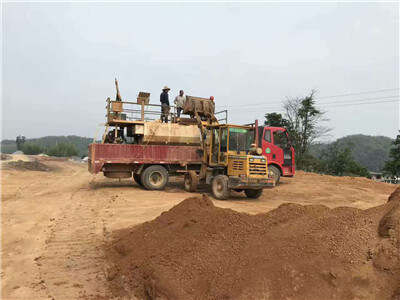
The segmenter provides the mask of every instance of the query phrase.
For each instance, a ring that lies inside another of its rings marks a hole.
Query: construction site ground
[[[40,172],[15,164],[7,165],[10,161],[2,161],[1,222],[1,289],[2,299],[44,299],[111,298],[108,282],[108,270],[111,266],[104,252],[104,244],[110,242],[116,230],[130,227],[152,220],[187,198],[204,193],[209,195],[215,206],[252,214],[265,213],[285,203],[308,204],[320,204],[331,208],[343,206],[365,209],[386,203],[390,194],[395,190],[396,186],[372,181],[364,178],[338,177],[326,176],[309,173],[297,172],[294,178],[283,178],[277,187],[265,190],[261,198],[255,200],[247,199],[243,193],[233,193],[229,201],[219,201],[212,198],[208,186],[200,186],[197,194],[183,191],[181,178],[173,178],[164,191],[147,191],[140,187],[131,179],[118,180],[105,178],[102,174],[92,175],[88,173],[86,164],[72,162],[65,160],[54,160],[44,157],[35,157],[49,169],[39,168]],[[30,160],[25,157],[16,159]]]

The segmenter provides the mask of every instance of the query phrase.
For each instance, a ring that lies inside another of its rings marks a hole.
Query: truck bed
[[[185,166],[191,164],[201,164],[202,160],[199,154],[200,147],[192,146],[151,145],[116,144],[96,144],[89,144],[88,168],[90,173],[95,174],[101,171],[105,164],[129,164],[133,165],[150,164],[168,164]]]

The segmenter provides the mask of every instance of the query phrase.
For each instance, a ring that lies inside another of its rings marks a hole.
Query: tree
[[[280,114],[273,112],[275,113],[269,113],[265,114],[265,125],[276,127],[285,127],[285,129],[288,125],[288,121],[282,117],[282,114]]]
[[[400,175],[400,133],[392,143],[394,147],[390,150],[390,152],[389,156],[391,160],[387,161],[383,169],[384,173],[390,174],[392,176],[399,177]]]
[[[353,160],[350,145],[348,145],[345,147],[341,146],[336,142],[335,142],[322,152],[321,158],[322,164],[319,166],[323,168],[317,171],[330,175],[343,176],[359,176],[366,177],[370,175],[367,169],[357,162]]]
[[[40,146],[34,143],[27,143],[23,145],[22,150],[26,155],[35,155],[39,154],[43,152],[43,148]]]
[[[77,148],[74,144],[66,143],[59,143],[59,144],[52,146],[48,149],[47,153],[49,156],[64,157],[77,156],[79,152]]]
[[[288,129],[292,142],[296,152],[297,162],[297,166],[300,170],[304,167],[305,159],[310,149],[310,147],[317,139],[325,137],[332,129],[322,126],[321,127],[321,122],[328,120],[324,118],[325,113],[315,107],[315,101],[314,99],[315,91],[313,90],[310,95],[304,98],[299,98],[289,99],[284,102],[285,115],[287,122],[286,128]]]
[[[22,148],[24,144],[26,141],[26,137],[24,136],[18,135],[20,136],[17,136],[16,140],[17,150],[22,150]]]

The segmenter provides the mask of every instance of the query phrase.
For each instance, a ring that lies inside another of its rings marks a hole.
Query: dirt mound
[[[11,160],[12,158],[12,156],[7,154],[1,154],[1,160]]]
[[[7,162],[4,166],[5,168],[17,170],[21,170],[38,171],[52,171],[53,169],[40,162],[36,160],[32,161],[26,161],[18,160],[20,161],[15,161]]]
[[[386,204],[366,210],[342,207],[332,209],[318,205],[303,206],[295,204],[285,204],[265,214],[250,215],[216,207],[207,196],[188,198],[154,220],[135,227],[115,232],[113,242],[106,246],[106,254],[111,263],[108,273],[109,287],[116,297],[136,297],[146,299],[339,299],[398,299],[400,295],[399,208],[400,204],[400,187]]]

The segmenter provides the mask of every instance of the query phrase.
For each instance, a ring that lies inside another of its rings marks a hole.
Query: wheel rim
[[[278,173],[274,172],[274,178],[275,184],[278,180]]]
[[[192,180],[191,180],[190,176],[186,176],[185,180],[185,184],[186,188],[190,188],[192,184]]]
[[[277,174],[275,170],[269,170],[269,173],[270,171],[273,175],[274,177],[274,181],[276,184],[277,180]]]
[[[221,193],[223,189],[223,186],[221,182],[217,182],[217,184],[216,188],[218,193]]]
[[[156,186],[161,186],[163,182],[164,178],[164,177],[162,173],[158,171],[155,171],[151,173],[149,177],[149,181],[152,185],[158,187]]]
[[[214,187],[214,192],[215,196],[219,198],[223,194],[224,186],[222,181],[217,179],[216,180]]]

